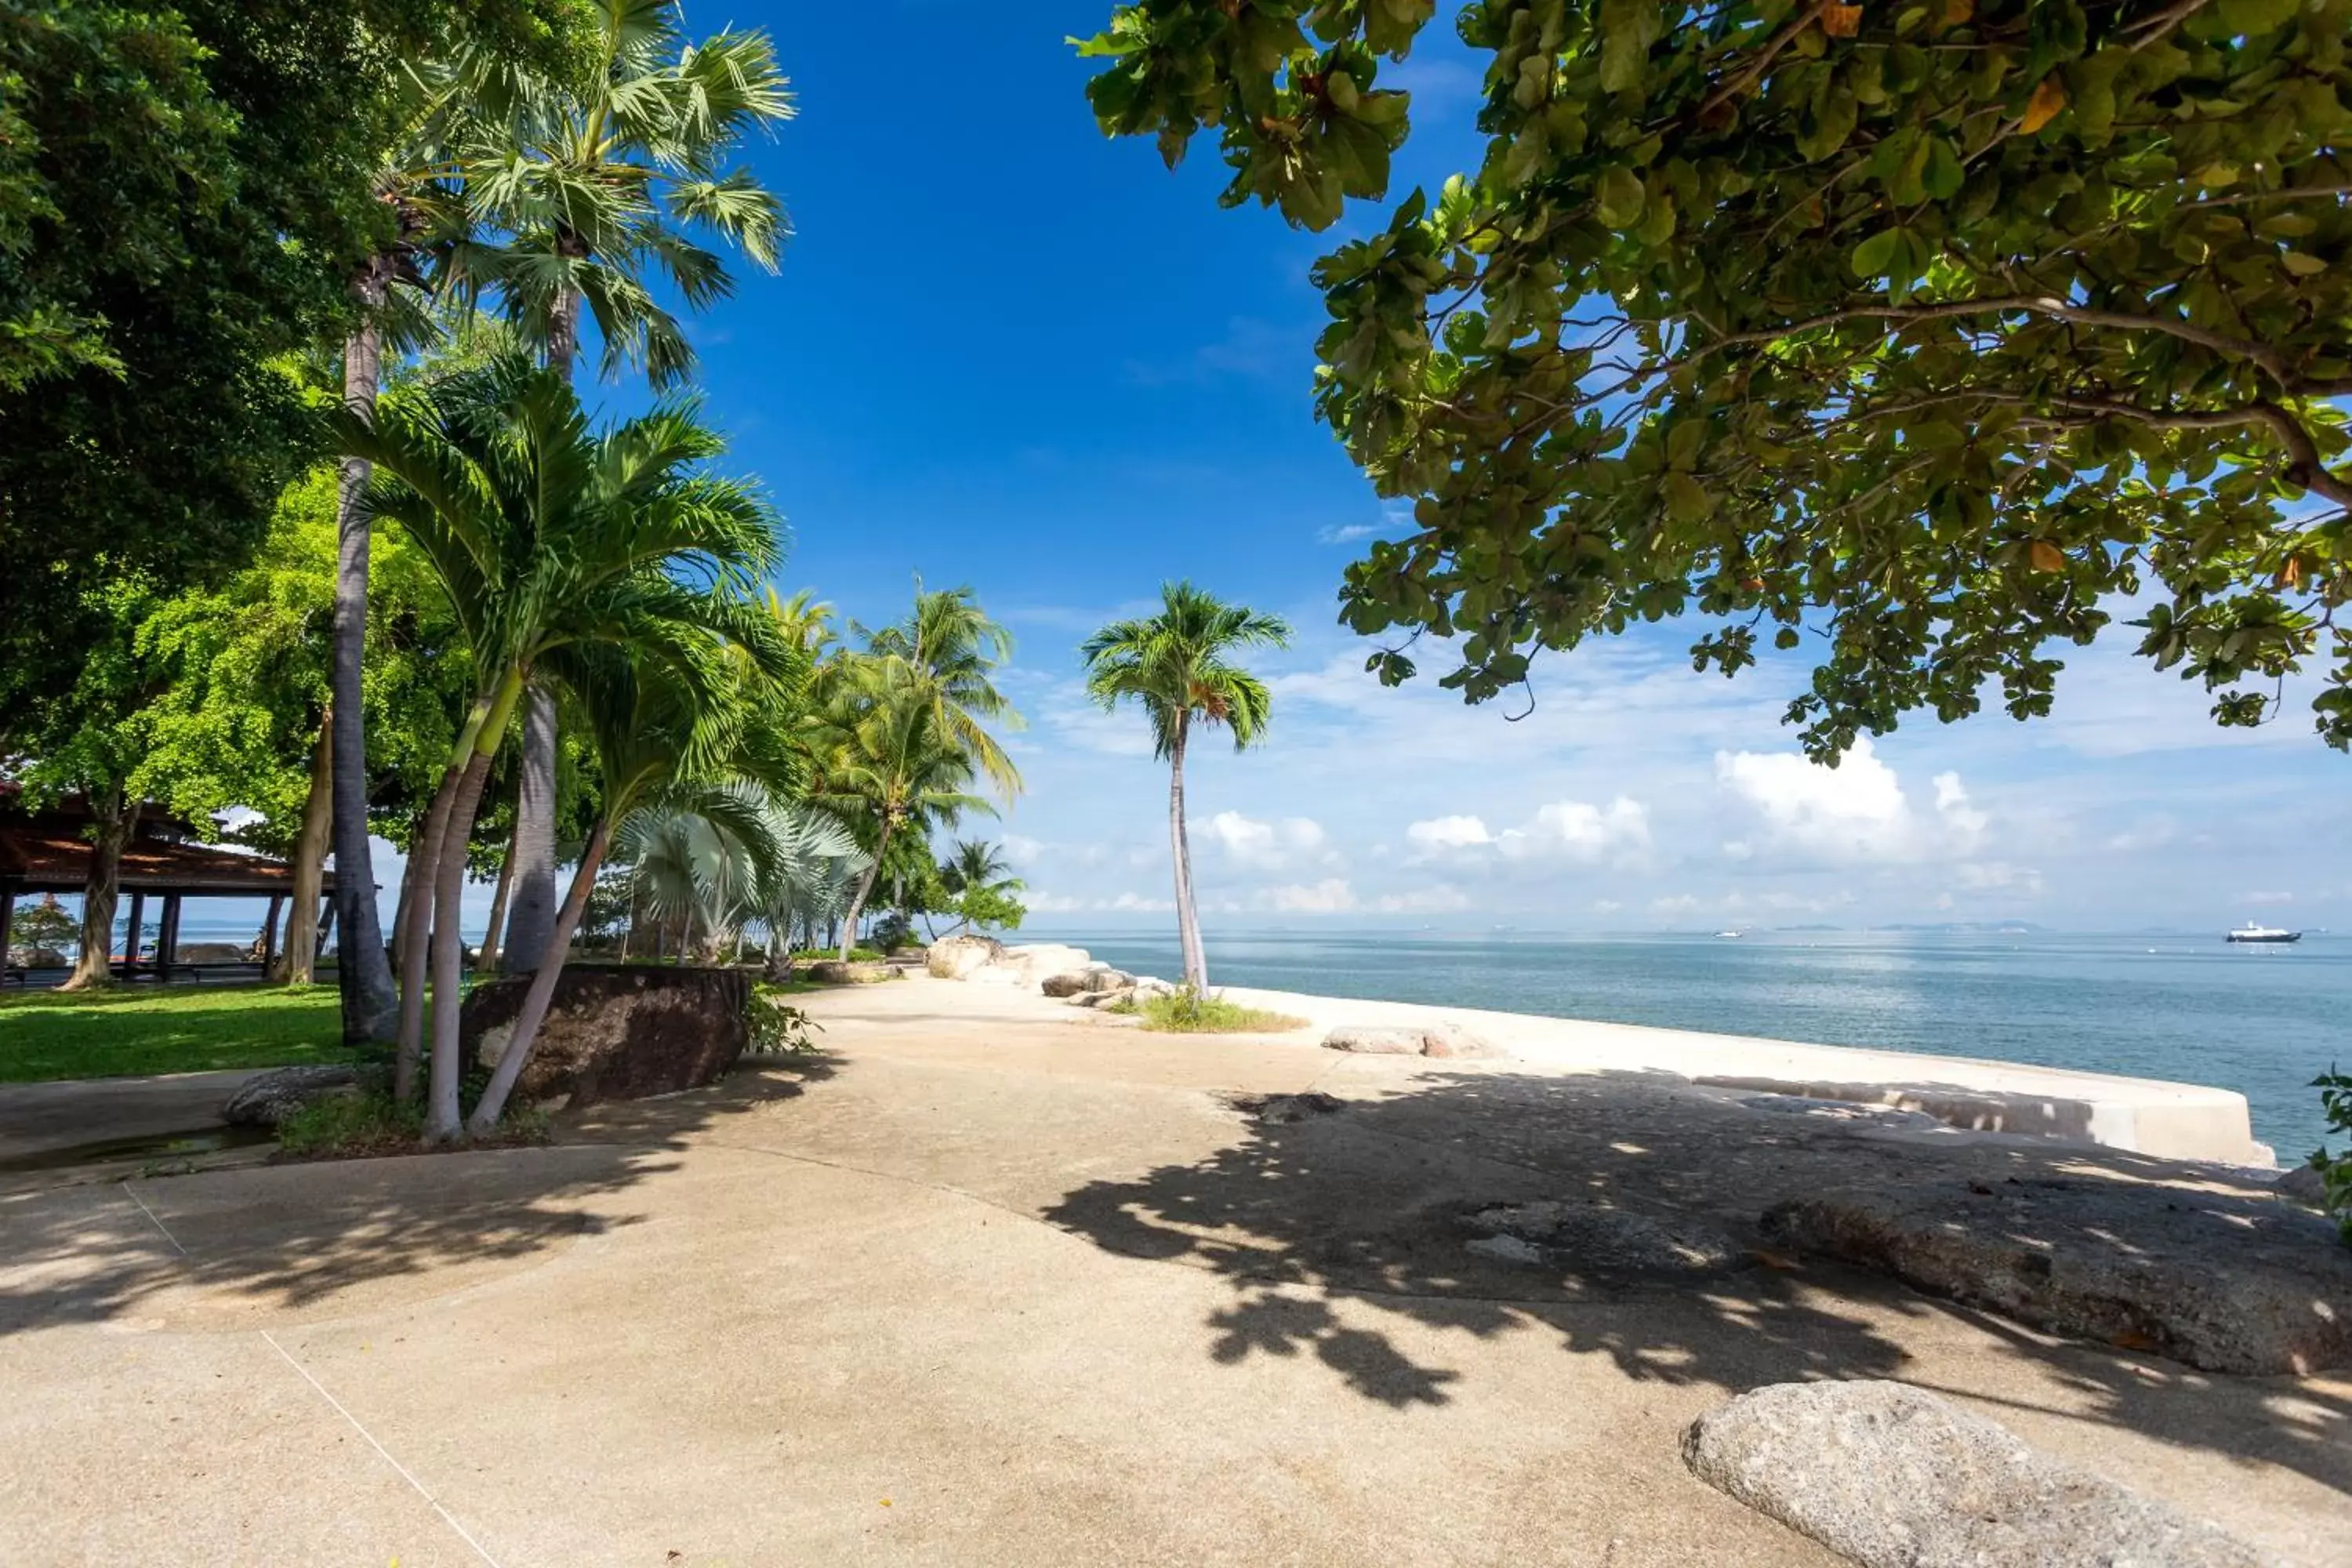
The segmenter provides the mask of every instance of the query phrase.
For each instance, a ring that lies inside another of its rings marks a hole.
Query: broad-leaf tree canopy
[[[1454,19],[1463,41],[1486,56],[1484,162],[1318,265],[1332,322],[1322,337],[1318,408],[1384,495],[1412,499],[1412,527],[1349,571],[1342,617],[1360,633],[1458,637],[1461,663],[1443,681],[1480,701],[1524,679],[1532,651],[1681,614],[1706,622],[1694,661],[1729,673],[1753,661],[1760,640],[1820,650],[1811,688],[1790,710],[1823,758],[1924,706],[1947,721],[1975,711],[1990,682],[2018,718],[2047,711],[2063,644],[2087,644],[2122,604],[2145,629],[2140,652],[2214,688],[2222,723],[2265,718],[2283,674],[2320,662],[2317,727],[2331,745],[2352,746],[2352,634],[2337,618],[2352,590],[2342,400],[2352,389],[2352,0],[1780,0],[1692,5],[1649,0],[1481,0]],[[1152,134],[1171,163],[1197,132],[1213,128],[1234,175],[1227,204],[1255,198],[1315,229],[1338,221],[1346,198],[1384,197],[1409,100],[1381,81],[1436,14],[1432,0],[1143,0],[1082,48],[1109,60],[1088,90],[1106,132]],[[1400,647],[1370,662],[1391,683],[1414,673]]]

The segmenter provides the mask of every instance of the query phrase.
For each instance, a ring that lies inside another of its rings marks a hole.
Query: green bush
[[[1145,1029],[1166,1032],[1194,1033],[1278,1033],[1302,1027],[1307,1021],[1271,1011],[1247,1007],[1186,987],[1151,996],[1139,1003],[1131,997],[1112,1005],[1108,1011],[1141,1017]]]
[[[795,964],[837,960],[840,956],[838,948],[797,950],[792,955]],[[873,947],[860,945],[853,948],[850,956],[852,962],[881,962],[887,956],[885,952]]]
[[[809,988],[799,984],[788,986],[761,983],[751,987],[748,1008],[749,1050],[772,1054],[811,1054],[820,1049],[814,1037],[823,1028],[803,1010],[786,1004],[782,998]]]
[[[2335,1217],[2347,1245],[2352,1245],[2352,1147],[2332,1157],[2324,1146],[2310,1156],[2310,1163],[2321,1174],[2324,1187],[2322,1207]],[[2352,1134],[2352,1075],[2345,1075],[2332,1064],[2329,1072],[2314,1080],[2314,1087],[2321,1089],[2323,1107],[2331,1133]]]

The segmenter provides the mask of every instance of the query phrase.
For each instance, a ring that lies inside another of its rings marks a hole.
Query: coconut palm
[[[510,112],[476,118],[464,165],[467,188],[501,238],[457,247],[452,267],[469,292],[496,290],[511,318],[545,349],[548,364],[568,380],[578,353],[583,304],[597,321],[605,374],[639,363],[657,389],[684,381],[694,360],[677,319],[656,301],[653,283],[665,281],[691,309],[702,309],[731,293],[732,280],[709,237],[732,246],[772,272],[788,227],[780,202],[730,159],[751,131],[771,129],[794,113],[789,87],[764,32],[722,32],[698,44],[685,39],[677,0],[594,0],[590,45],[571,73],[514,72],[506,79]],[[527,699],[520,788],[511,857],[517,863],[507,940],[509,968],[530,970],[547,946],[554,903],[556,712],[549,694],[534,689]]]
[[[831,661],[819,682],[820,700],[815,719],[815,801],[843,809],[872,827],[871,865],[865,870],[846,910],[841,955],[845,962],[855,946],[857,922],[896,835],[910,829],[927,835],[935,826],[952,825],[965,810],[994,814],[992,805],[970,791],[977,766],[943,724],[935,688],[917,668],[898,658],[864,656]]]
[[[1022,717],[993,683],[993,673],[1009,660],[1013,649],[1010,633],[982,611],[970,587],[928,592],[917,577],[914,608],[905,619],[867,634],[870,653],[906,661],[928,685],[940,731],[970,755],[978,768],[1007,799],[1019,793],[1023,785],[1016,765],[982,723],[988,720],[1015,730],[1023,726]]]
[[[413,854],[409,876],[420,879],[403,934],[403,952],[419,954],[430,922],[434,1026],[427,1136],[444,1139],[457,1132],[458,921],[467,843],[485,776],[534,669],[585,644],[625,647],[639,661],[664,661],[698,693],[732,688],[735,667],[720,638],[737,642],[781,677],[795,665],[747,594],[778,561],[777,519],[753,486],[703,471],[723,445],[686,405],[670,404],[601,432],[591,430],[568,382],[511,359],[482,371],[385,395],[373,426],[344,419],[342,438],[376,466],[368,505],[412,536],[447,593],[479,683]],[[421,1046],[425,963],[403,964],[397,1089],[411,1087]]]
[[[1105,626],[1082,646],[1088,691],[1108,712],[1129,698],[1139,702],[1152,729],[1155,754],[1170,763],[1170,823],[1177,904],[1186,984],[1198,993],[1208,985],[1186,837],[1183,769],[1193,725],[1225,726],[1238,752],[1256,742],[1263,735],[1270,711],[1270,693],[1263,682],[1231,660],[1240,649],[1286,647],[1291,629],[1281,618],[1225,603],[1186,581],[1162,585],[1162,607],[1157,615]]]

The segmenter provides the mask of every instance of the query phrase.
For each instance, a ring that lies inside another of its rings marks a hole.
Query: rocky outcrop
[[[229,942],[195,942],[180,945],[175,954],[174,963],[188,964],[232,963],[256,961],[247,947]]]
[[[1322,1042],[1325,1048],[1364,1054],[1423,1056],[1443,1058],[1496,1058],[1506,1054],[1487,1042],[1451,1023],[1425,1026],[1381,1026],[1344,1025],[1332,1028]]]
[[[887,961],[843,961],[835,959],[815,961],[805,965],[801,973],[817,984],[856,984],[881,983],[898,978],[900,970]]]
[[[925,965],[929,974],[940,979],[965,980],[977,971],[995,962],[1005,951],[1003,944],[992,938],[973,935],[964,935],[941,939],[926,950]]]
[[[747,1045],[748,976],[737,969],[567,963],[516,1093],[524,1103],[556,1101],[573,1106],[673,1092],[713,1082],[732,1067]],[[467,996],[461,1012],[461,1037],[469,1057],[489,1067],[505,1048],[530,977],[518,976],[479,985]]]
[[[2038,1453],[2003,1428],[1930,1394],[1889,1381],[1772,1384],[1748,1393],[1697,1420],[1684,1439],[1685,1461],[1699,1479],[1866,1568],[2063,1568],[2067,1564],[2193,1568],[2273,1568],[2273,1558],[2206,1523],[2188,1519],[2151,1499]]]
[[[1034,944],[1004,947],[986,964],[971,972],[965,978],[976,983],[1007,984],[1027,989],[1035,987],[1047,976],[1092,969],[1093,962],[1086,950],[1062,944]]]
[[[2000,1312],[2045,1331],[2164,1355],[2209,1371],[2255,1375],[2305,1373],[2352,1363],[2352,1255],[2326,1219],[2273,1200],[2115,1181],[2011,1179],[1996,1184],[1961,1182],[1831,1191],[1783,1203],[1763,1215],[1762,1229],[1776,1247],[1826,1255],[1893,1275],[1920,1289]]]
[[[70,966],[72,961],[60,950],[43,946],[18,946],[9,949],[6,957],[6,965],[16,968],[61,968]]]
[[[1087,994],[1102,994],[1132,989],[1136,977],[1105,965],[1096,965],[1086,970],[1066,972],[1046,976],[1039,984],[1045,996],[1060,999]]]
[[[276,1128],[289,1115],[320,1100],[356,1092],[357,1072],[349,1065],[287,1066],[258,1073],[243,1082],[222,1106],[222,1119],[232,1125]]]

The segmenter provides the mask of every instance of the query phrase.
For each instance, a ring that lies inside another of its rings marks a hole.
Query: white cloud
[[[2043,885],[2042,874],[2037,868],[1996,862],[1961,864],[1956,870],[1959,885],[1965,889],[1984,891],[1998,890],[2040,895]]]
[[[1265,906],[1278,912],[1319,914],[1344,912],[1356,908],[1356,900],[1349,882],[1344,879],[1329,878],[1310,885],[1296,884],[1273,887],[1265,889],[1261,897]]]
[[[1144,897],[1130,890],[1121,892],[1109,900],[1097,900],[1094,906],[1097,910],[1117,912],[1171,912],[1175,906],[1171,900]]]
[[[1455,815],[1412,823],[1406,830],[1406,837],[1417,853],[1428,854],[1492,844],[1495,840],[1481,818],[1475,816]]]
[[[1381,523],[1358,523],[1344,525],[1328,526],[1318,531],[1316,536],[1318,542],[1328,544],[1343,544],[1354,542],[1383,532],[1387,525]]]
[[[1289,817],[1269,822],[1255,819],[1227,809],[1197,825],[1195,830],[1239,868],[1276,872],[1295,867],[1336,866],[1340,858],[1331,850],[1325,829],[1311,817]]]
[[[1381,913],[1444,913],[1456,912],[1472,907],[1473,900],[1459,889],[1444,884],[1439,884],[1410,891],[1381,895],[1370,907]]]
[[[1479,816],[1450,815],[1412,823],[1405,831],[1413,860],[1475,860],[1496,858],[1510,861],[1591,863],[1637,853],[1650,845],[1648,809],[1641,803],[1621,795],[1604,807],[1580,801],[1559,801],[1542,805],[1525,824],[1494,834]]]
[[[1036,863],[1047,847],[1041,840],[1017,834],[1007,834],[1001,842],[1002,854],[1007,862],[1017,868],[1025,868]]]
[[[1933,809],[1924,814],[1914,809],[1895,770],[1878,756],[1869,737],[1861,737],[1838,767],[1822,766],[1798,752],[1718,752],[1715,761],[1717,782],[1759,819],[1760,835],[1726,841],[1723,851],[1734,860],[1752,860],[1771,850],[1832,861],[1906,862],[1947,858],[1967,852],[1985,832],[1990,819],[1971,802],[1958,773],[1947,771],[1933,777]]]
[[[2251,891],[2240,895],[2240,902],[2252,905],[2282,905],[2294,902],[2294,895],[2289,891]]]

